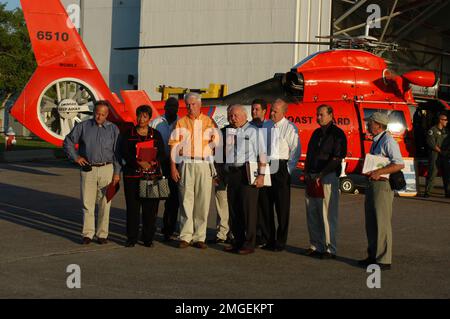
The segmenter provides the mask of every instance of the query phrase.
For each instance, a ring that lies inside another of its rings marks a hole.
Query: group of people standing
[[[122,170],[127,210],[127,248],[137,245],[141,211],[142,215],[142,241],[145,246],[152,247],[159,199],[140,198],[139,193],[139,181],[145,174],[160,170],[169,181],[170,196],[165,202],[162,233],[167,242],[178,238],[174,236],[179,222],[179,234],[177,244],[179,248],[195,247],[201,249],[207,248],[206,232],[211,198],[213,193],[218,214],[217,233],[214,243],[228,243],[223,250],[244,255],[253,253],[257,247],[275,251],[284,251],[287,241],[290,215],[291,177],[301,155],[301,146],[297,127],[286,118],[288,104],[282,99],[277,99],[271,106],[269,119],[266,121],[267,101],[255,99],[251,107],[252,121],[248,122],[247,108],[238,104],[227,107],[228,126],[219,130],[213,119],[201,113],[201,95],[189,92],[185,97],[187,115],[178,119],[178,100],[171,98],[165,103],[165,114],[151,121],[152,109],[144,104],[136,109],[137,124],[120,135],[117,126],[106,120],[110,104],[106,101],[96,101],[93,119],[78,124],[65,138],[64,147],[69,157],[81,166],[81,194],[83,205],[83,244],[89,244],[96,235],[100,244],[107,243],[110,205],[105,196],[105,189],[111,184],[119,183]],[[346,134],[334,123],[332,106],[320,105],[317,109],[317,128],[309,141],[304,174],[306,184],[323,190],[320,196],[312,195],[307,191],[305,197],[310,244],[307,255],[324,259],[336,258],[339,197],[339,179],[341,164],[347,153]],[[388,180],[380,176],[402,170],[403,163],[398,144],[387,131],[388,118],[386,114],[376,112],[368,119],[369,129],[375,139],[370,153],[389,158],[390,164],[369,174],[370,183],[365,202],[368,257],[361,261],[361,265],[377,263],[384,269],[390,269],[392,250],[392,234],[391,223],[393,194]],[[158,152],[154,161],[146,162],[137,158],[136,147],[137,143],[151,143]],[[94,215],[96,201],[99,205],[99,215],[96,229]]]

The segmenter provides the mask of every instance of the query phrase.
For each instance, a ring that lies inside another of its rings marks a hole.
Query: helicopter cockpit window
[[[388,127],[388,131],[396,135],[400,135],[404,134],[407,128],[406,121],[404,114],[402,111],[391,110],[381,109],[364,109],[364,119],[366,119],[370,117],[373,113],[378,112],[384,113],[388,115],[389,121]],[[365,121],[366,132],[368,127],[367,125],[367,121]]]

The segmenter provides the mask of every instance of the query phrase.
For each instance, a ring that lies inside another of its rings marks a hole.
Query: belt
[[[228,170],[231,172],[236,172],[242,170],[244,167],[244,165],[240,166],[228,166]]]
[[[183,158],[194,160],[208,160],[208,158],[204,157],[187,156],[186,156],[183,156]]]
[[[287,162],[290,160],[286,159],[271,159],[270,162]]]
[[[182,156],[181,159],[185,161],[198,161],[209,162],[209,159],[206,157],[194,157],[186,156]]]
[[[93,167],[100,167],[112,164],[111,162],[106,162],[104,163],[96,163],[90,165]]]
[[[380,179],[378,180],[369,180],[372,182],[389,182],[389,179],[388,178],[380,177]]]

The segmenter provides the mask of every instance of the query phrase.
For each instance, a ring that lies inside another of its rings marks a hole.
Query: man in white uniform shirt
[[[264,133],[267,137],[268,152],[271,169],[271,186],[268,192],[268,201],[269,207],[265,210],[267,213],[268,233],[263,236],[270,239],[265,248],[277,251],[281,251],[285,249],[288,233],[290,209],[290,183],[291,175],[296,166],[301,153],[301,147],[297,127],[286,118],[288,107],[287,103],[283,99],[278,99],[272,104],[270,115],[270,120],[263,124]],[[275,230],[274,209],[276,210],[278,225],[277,231]]]

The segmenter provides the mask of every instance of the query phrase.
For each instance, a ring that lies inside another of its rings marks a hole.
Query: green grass
[[[16,151],[23,150],[27,150],[48,149],[59,149],[59,147],[54,146],[54,145],[39,139],[26,139],[21,137],[17,137],[16,140],[17,140],[17,144],[13,146],[13,151],[18,150]],[[0,152],[4,152],[5,150],[5,138],[4,136],[0,136]]]

